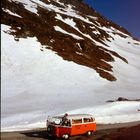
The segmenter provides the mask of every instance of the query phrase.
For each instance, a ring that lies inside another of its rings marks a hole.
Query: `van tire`
[[[93,131],[89,131],[85,134],[89,137],[93,135]]]
[[[68,134],[64,134],[62,137],[63,139],[68,140],[69,139],[69,135]]]

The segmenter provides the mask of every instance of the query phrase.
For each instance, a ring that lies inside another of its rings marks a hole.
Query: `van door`
[[[85,133],[89,131],[95,131],[96,129],[96,125],[93,118],[91,117],[89,118],[83,118],[83,124],[85,125],[83,125]]]
[[[69,135],[71,135],[71,125],[70,120],[68,120],[64,122],[59,126],[59,131],[58,131],[59,133],[59,137],[61,137],[66,134]]]
[[[84,130],[83,131],[82,119],[72,119],[72,128],[71,135],[75,135],[82,134]]]

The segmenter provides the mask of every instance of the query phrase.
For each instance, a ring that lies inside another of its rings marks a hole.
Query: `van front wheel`
[[[88,138],[89,137],[93,135],[93,131],[88,131],[87,134]]]
[[[69,139],[69,135],[67,134],[65,134],[61,137],[66,140]]]

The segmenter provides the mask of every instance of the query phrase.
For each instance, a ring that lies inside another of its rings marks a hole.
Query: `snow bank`
[[[107,104],[100,105],[96,105],[92,107],[81,108],[74,110],[69,111],[66,113],[71,114],[91,114],[95,116],[96,123],[99,124],[108,124],[123,123],[136,121],[140,121],[140,112],[138,111],[140,108],[140,102],[132,101],[120,101],[122,102],[105,103]],[[30,112],[29,114],[24,114],[20,115],[20,120],[18,119],[17,122],[21,122],[21,124],[11,126],[2,128],[2,131],[14,131],[27,130],[37,128],[42,128],[46,127],[46,120],[42,121],[37,121],[36,123],[32,123],[26,122],[22,123],[25,115],[30,118],[31,117],[33,118],[38,116],[36,115],[40,113],[34,112],[33,111],[33,116],[30,116]],[[12,121],[13,116],[11,119],[9,116],[8,120],[9,119]],[[46,116],[43,113],[39,115]],[[17,118],[16,114],[14,119],[17,119]],[[44,119],[47,119],[47,115],[46,118]],[[65,113],[64,111],[63,115]]]
[[[79,109],[73,110],[68,112],[68,113],[73,114],[79,114],[83,113],[90,114],[94,115],[97,123],[104,124],[122,123],[127,122],[140,121],[140,112],[138,111],[140,108],[140,102],[132,101],[122,101],[120,102],[106,103],[106,104],[90,107]]]

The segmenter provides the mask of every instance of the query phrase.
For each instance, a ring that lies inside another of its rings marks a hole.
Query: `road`
[[[123,137],[128,135],[128,138],[125,140],[129,140],[130,137],[130,140],[140,140],[140,120],[139,122],[135,122],[119,124],[116,124],[100,125],[98,123],[97,128],[97,132],[91,137],[87,137],[83,135],[84,136],[75,136],[70,138],[70,140],[120,140],[122,139],[113,139],[118,136],[120,137],[121,135]],[[13,132],[2,132],[1,135],[1,140],[52,140],[52,138],[49,138],[46,133],[46,129],[45,128],[43,129],[38,129],[25,131]],[[133,130],[132,133],[131,135],[131,130]],[[127,132],[128,131],[130,132]]]

